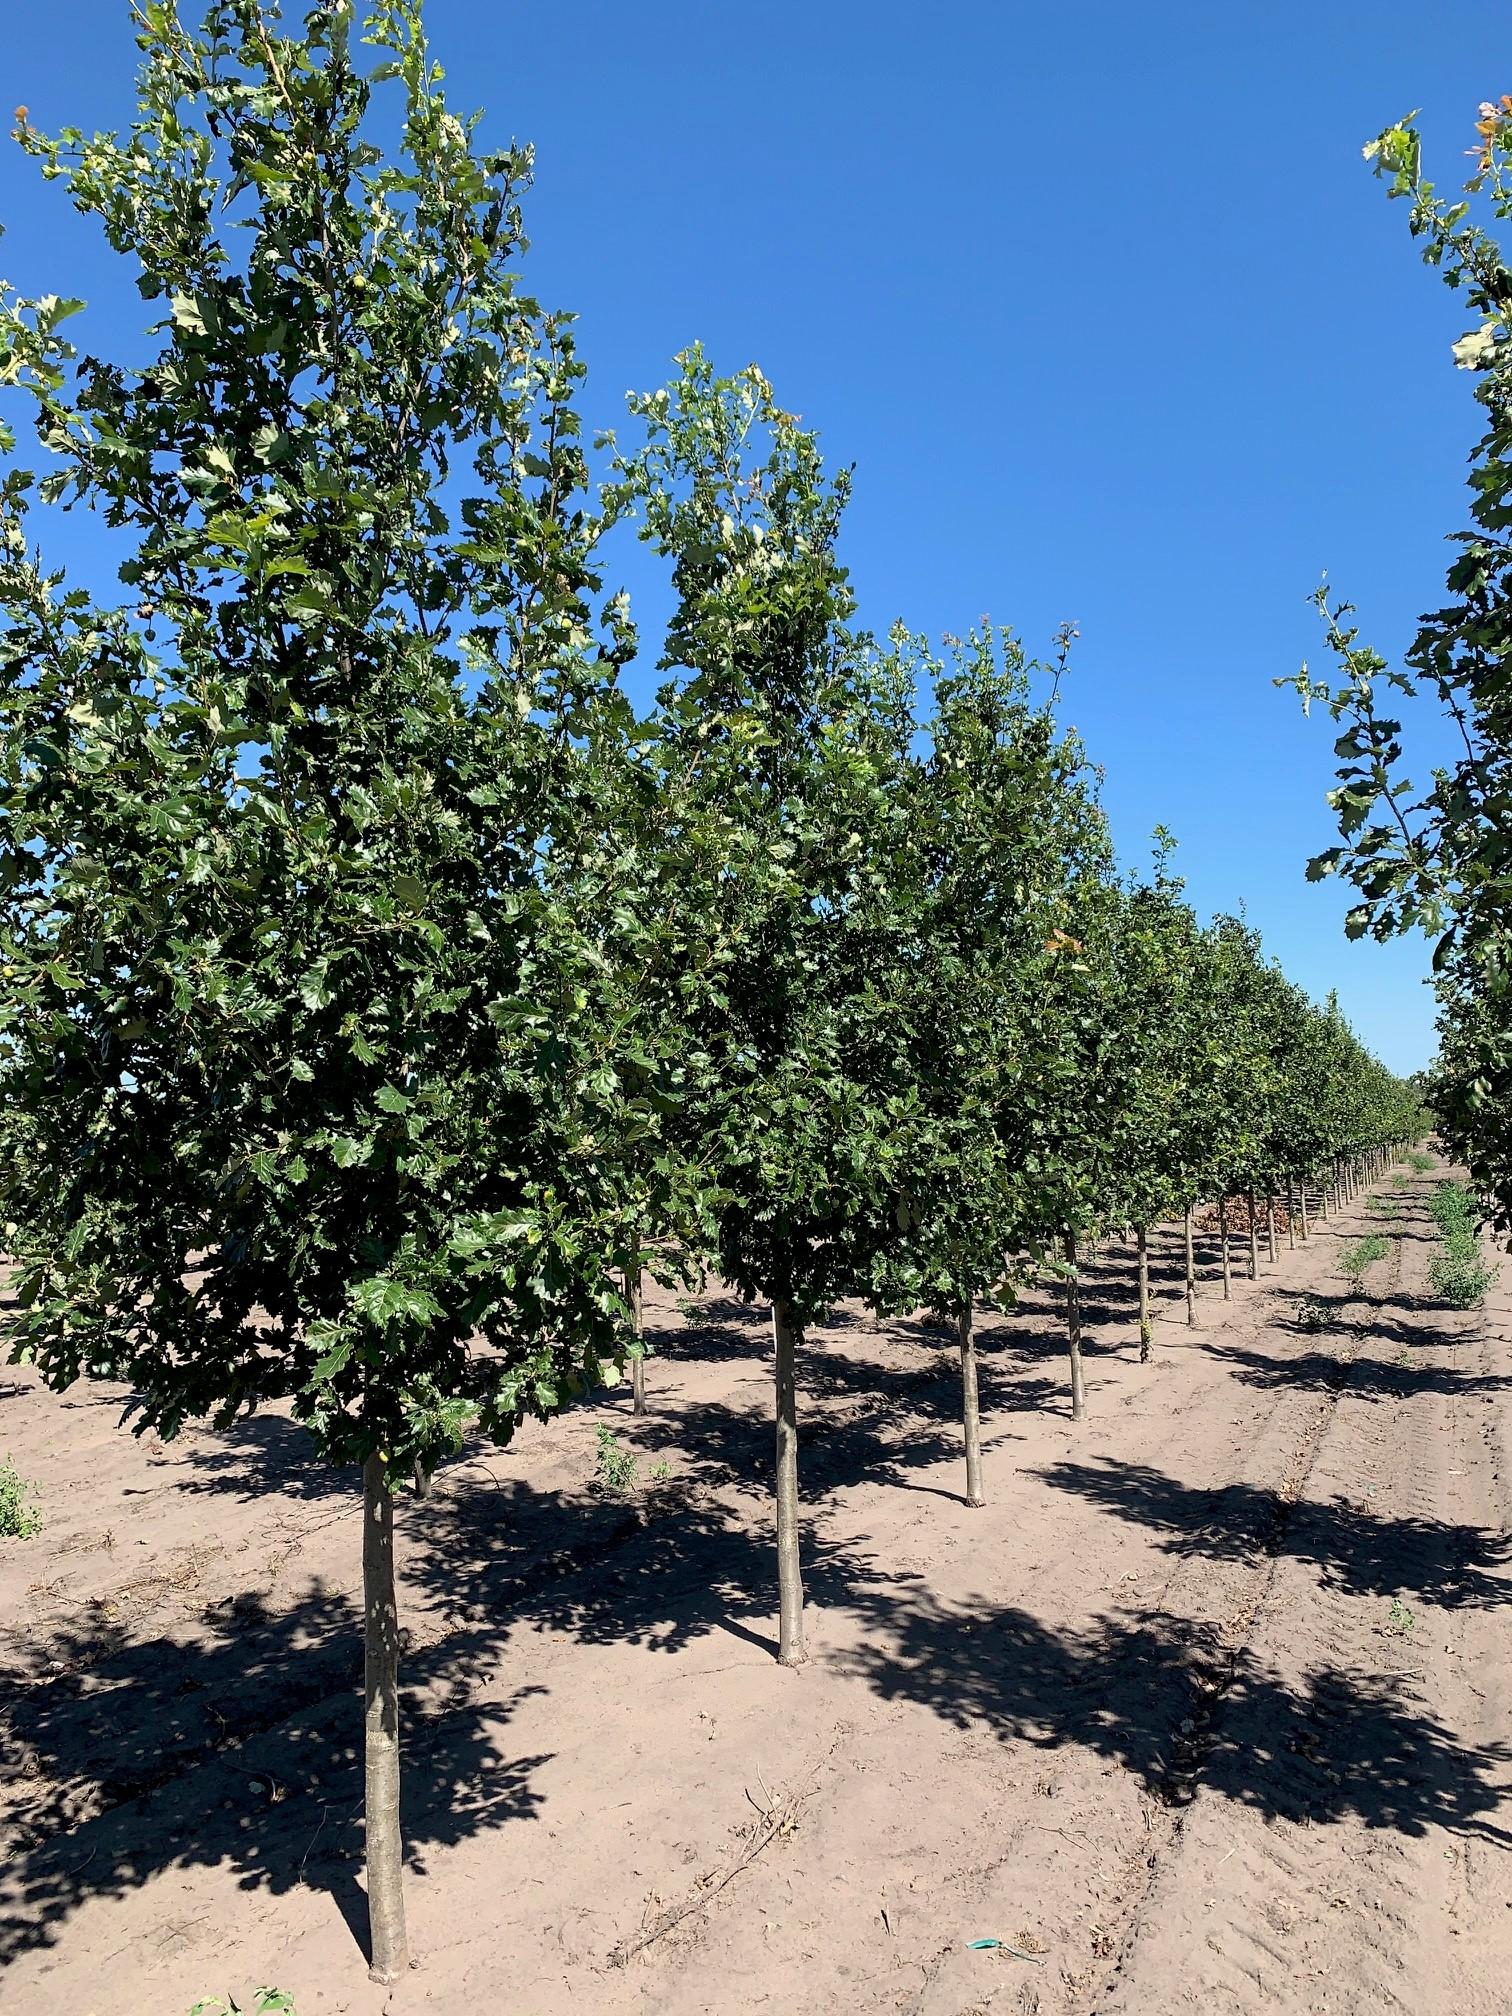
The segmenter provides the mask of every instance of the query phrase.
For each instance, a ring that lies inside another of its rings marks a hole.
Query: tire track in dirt
[[[1512,1592],[1500,1586],[1506,1507],[1481,1489],[1465,1492],[1476,1526],[1447,1521],[1452,1464],[1475,1381],[1495,1378],[1484,1343],[1469,1387],[1455,1363],[1471,1320],[1412,1310],[1400,1287],[1340,1356],[1340,1371],[1275,1528],[1272,1566],[1235,1648],[1232,1679],[1216,1698],[1193,1804],[1153,1877],[1098,2006],[1099,2016],[1202,2009],[1204,2016],[1248,2016],[1254,2011],[1337,2012],[1477,2010],[1476,1990],[1446,1987],[1469,1850],[1498,1836],[1494,1809],[1507,1790],[1503,1728],[1475,1708],[1461,1684],[1464,1633],[1485,1629],[1490,1604]],[[1412,1286],[1426,1273],[1427,1238],[1413,1238]],[[1464,1565],[1482,1533],[1485,1566]],[[1415,1213],[1408,1236],[1427,1228]]]

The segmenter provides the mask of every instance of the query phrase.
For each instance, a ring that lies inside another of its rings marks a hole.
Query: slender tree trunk
[[[796,1349],[799,1340],[786,1302],[778,1300],[772,1305],[776,1368],[776,1477],[778,1566],[780,1605],[779,1664],[799,1666],[807,1660],[803,1623],[803,1594],[799,1551],[797,1442]]]
[[[1267,1228],[1268,1258],[1273,1266],[1278,1259],[1276,1222],[1276,1199],[1273,1192],[1267,1191]]]
[[[1294,1173],[1288,1170],[1286,1180],[1286,1200],[1288,1243],[1289,1250],[1296,1250],[1297,1245],[1296,1226],[1296,1197],[1297,1185]]]
[[[1327,1223],[1330,1217],[1329,1202],[1329,1178],[1328,1171],[1326,1165],[1320,1184],[1319,1216],[1322,1222]]]
[[[394,1574],[393,1509],[385,1458],[375,1451],[365,1462],[363,1473],[364,1498],[363,1559],[365,1630],[365,1838],[372,1979],[391,1985],[408,1969],[409,1959],[403,1890],[403,1854],[400,1815],[400,1760],[398,1684],[399,1634]]]
[[[1068,1232],[1065,1236],[1065,1256],[1070,1269],[1066,1289],[1066,1312],[1072,1395],[1071,1419],[1080,1422],[1085,1412],[1085,1395],[1081,1347],[1082,1325],[1079,1275],[1077,1269],[1077,1246],[1074,1234]]]
[[[632,1360],[632,1407],[634,1416],[643,1416],[646,1411],[646,1399],[644,1354],[643,1277],[637,1252],[636,1266],[627,1278],[627,1298],[630,1305],[634,1332],[638,1348]]]
[[[1248,1277],[1252,1282],[1258,1279],[1258,1224],[1255,1193],[1252,1187],[1246,1191],[1246,1201],[1249,1229]]]
[[[1307,1181],[1305,1173],[1299,1185],[1300,1219],[1301,1240],[1305,1247],[1310,1242],[1310,1233],[1308,1215]]]
[[[1231,1300],[1231,1273],[1228,1225],[1228,1202],[1226,1194],[1219,1201],[1219,1225],[1221,1249],[1222,1281],[1222,1297],[1225,1302]]]
[[[1185,1293],[1188,1327],[1196,1327],[1196,1280],[1193,1227],[1193,1207],[1189,1202],[1184,1215],[1185,1265]]]
[[[982,1466],[977,1362],[971,1304],[965,1303],[958,1310],[957,1318],[963,1390],[963,1417],[967,1478],[967,1504],[973,1508],[986,1504],[982,1488]]]
[[[413,1469],[413,1482],[416,1496],[423,1501],[432,1498],[434,1490],[434,1470],[421,1459],[416,1458]]]
[[[1140,1345],[1140,1363],[1148,1362],[1151,1352],[1153,1334],[1152,1329],[1149,1276],[1147,1228],[1141,1225],[1137,1230],[1138,1294]]]

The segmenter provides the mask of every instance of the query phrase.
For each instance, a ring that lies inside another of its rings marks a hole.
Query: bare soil
[[[411,1936],[420,1961],[389,2005],[413,2016],[673,2016],[765,2010],[1126,2016],[1505,2011],[1512,1967],[1512,1687],[1508,1685],[1510,1282],[1471,1315],[1436,1307],[1426,1287],[1432,1232],[1416,1176],[1393,1223],[1354,1206],[1249,1284],[1236,1243],[1234,1301],[1205,1285],[1199,1330],[1184,1324],[1176,1229],[1154,1240],[1160,1318],[1152,1364],[1137,1362],[1132,1254],[1115,1244],[1087,1269],[1089,1418],[1071,1426],[1062,1337],[1049,1296],[979,1324],[988,1506],[965,1506],[956,1356],[947,1332],[844,1312],[804,1347],[801,1395],[809,1665],[776,1667],[771,1348],[765,1315],[716,1294],[689,1311],[650,1297],[649,1414],[632,1419],[628,1385],[499,1451],[469,1450],[400,1511]],[[0,2004],[8,2016],[183,2016],[198,1997],[278,1983],[306,2016],[384,2008],[362,1956],[358,1480],[311,1463],[301,1434],[276,1412],[166,1446],[118,1430],[121,1392],[97,1387],[56,1398],[15,1368],[0,1375],[0,1446],[37,1485],[46,1525],[32,1541],[0,1541]],[[595,1428],[608,1423],[639,1462],[639,1483],[620,1499],[593,1491]],[[1368,1227],[1393,1241],[1357,1296],[1337,1274],[1338,1246]]]

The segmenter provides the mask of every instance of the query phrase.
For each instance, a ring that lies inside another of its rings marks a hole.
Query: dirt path
[[[620,1397],[449,1468],[432,1502],[403,1509],[412,1935],[424,1962],[396,1994],[397,2012],[678,2016],[763,2009],[1162,2016],[1168,2011],[1490,2012],[1512,1978],[1512,1753],[1507,1709],[1509,1297],[1473,1317],[1434,1309],[1425,1292],[1430,1229],[1415,1178],[1392,1254],[1350,1304],[1332,1267],[1337,1238],[1364,1227],[1363,1205],[1187,1328],[1169,1300],[1151,1367],[1134,1362],[1129,1256],[1115,1249],[1090,1279],[1089,1419],[1068,1422],[1060,1335],[1043,1305],[982,1326],[988,1508],[963,1505],[955,1374],[944,1340],[921,1327],[840,1320],[807,1353],[803,1447],[811,1665],[793,1675],[775,1668],[768,1349],[760,1320],[735,1304],[652,1310],[663,1344],[642,1423]],[[3,1389],[1,1446],[43,1490],[44,1535],[0,1546],[3,1728],[0,2003],[10,2012],[184,2013],[198,1996],[276,1980],[306,2016],[383,2006],[360,1961],[355,1493],[303,1461],[298,1435],[276,1416],[160,1449],[118,1434],[110,1395],[59,1402],[19,1373]],[[641,1463],[641,1489],[624,1504],[590,1494],[594,1428],[607,1419]],[[695,1905],[623,1966],[615,1954]]]

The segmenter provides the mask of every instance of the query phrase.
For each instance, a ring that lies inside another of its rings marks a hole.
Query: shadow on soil
[[[0,1874],[0,1961],[54,1940],[88,1897],[122,1895],[170,1869],[225,1866],[249,1889],[325,1888],[360,1938],[360,1619],[351,1596],[315,1585],[275,1610],[251,1600],[144,1643],[103,1620],[48,1638],[49,1668],[14,1689],[3,1713],[5,1753],[40,1788]],[[1139,1777],[1156,1797],[1186,1797],[1196,1765],[1182,1726],[1207,1726],[1217,1696],[1222,1739],[1207,1778],[1235,1802],[1318,1825],[1348,1817],[1415,1835],[1434,1825],[1507,1845],[1496,1817],[1512,1747],[1470,1751],[1391,1674],[1318,1668],[1295,1690],[1262,1662],[1156,1613],[1102,1616],[1080,1631],[1058,1632],[991,1594],[957,1605],[876,1555],[863,1535],[833,1546],[807,1532],[803,1548],[808,1596],[840,1622],[823,1666],[875,1694],[1036,1749],[1077,1742]],[[517,1755],[508,1733],[538,1632],[670,1654],[718,1633],[771,1653],[774,1575],[766,1509],[772,1426],[762,1393],[747,1406],[698,1402],[633,1423],[637,1458],[676,1453],[679,1475],[624,1502],[540,1490],[469,1466],[444,1474],[435,1499],[403,1505],[404,1599],[420,1596],[438,1637],[406,1658],[406,1834],[411,1865],[422,1870],[429,1850],[535,1814],[543,1755]],[[802,1477],[809,1502],[860,1484],[938,1492],[958,1454],[956,1365],[943,1337],[925,1331],[920,1359],[901,1370],[817,1342],[806,1354]],[[1504,1600],[1505,1545],[1470,1528],[1380,1519],[1342,1506],[1298,1512],[1282,1537],[1344,1587],[1381,1594],[1405,1589],[1442,1602]],[[1168,1533],[1170,1549],[1222,1554],[1263,1543],[1275,1520],[1275,1500],[1237,1488],[1195,1494],[1153,1470],[1066,1461],[1045,1472],[1047,1482]],[[186,1486],[257,1494],[284,1489],[300,1431],[271,1415],[191,1446]],[[1040,1327],[985,1334],[984,1391],[999,1420],[1014,1407],[1059,1404],[1064,1382],[1033,1367]],[[1230,1345],[1219,1350],[1240,1378],[1337,1382],[1339,1366],[1323,1352],[1270,1358]],[[706,1349],[714,1325],[673,1337],[664,1368]],[[1405,1392],[1447,1375],[1400,1368]],[[756,1343],[750,1312],[739,1304],[742,1353]]]

